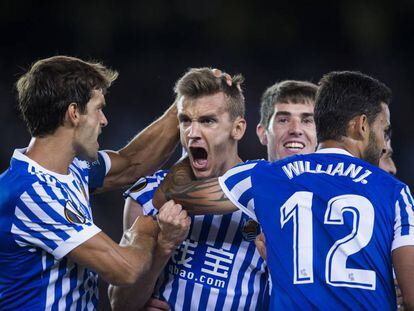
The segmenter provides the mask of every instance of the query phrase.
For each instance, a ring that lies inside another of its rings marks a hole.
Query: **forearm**
[[[171,255],[171,252],[166,251],[159,247],[156,248],[151,267],[134,285],[126,287],[116,286],[110,286],[108,292],[111,305],[113,310],[138,310],[142,308],[151,296],[154,290],[155,285],[158,278],[168,261]]]
[[[161,167],[170,156],[174,150],[179,140],[178,122],[176,105],[172,105],[162,116],[142,131],[136,136],[131,141],[128,145],[118,151],[121,156],[127,158],[130,162],[133,174],[132,181],[134,181],[143,176],[152,173]],[[145,161],[145,165],[141,164]]]
[[[173,152],[179,140],[178,123],[175,105],[172,105],[162,116],[138,134],[123,148],[117,151],[107,151],[111,161],[111,168],[108,174],[105,178],[103,186],[95,192],[100,192],[114,189],[124,187],[133,183],[139,178],[152,173],[161,167]]]

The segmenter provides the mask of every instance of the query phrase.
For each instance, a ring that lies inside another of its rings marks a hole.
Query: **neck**
[[[43,137],[33,137],[28,147],[25,155],[43,167],[53,172],[61,174],[68,174],[68,168],[75,156],[71,141],[67,139],[67,135],[63,135],[59,129],[54,134]]]
[[[343,149],[347,151],[354,156],[358,158],[362,158],[362,153],[359,147],[358,148],[359,144],[351,138],[349,137],[342,137],[341,140],[328,140],[324,141],[319,144],[318,149],[332,148],[336,148]]]

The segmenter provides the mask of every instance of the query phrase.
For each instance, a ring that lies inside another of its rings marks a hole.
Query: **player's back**
[[[250,173],[251,186],[239,195],[238,203],[247,207],[246,211],[257,217],[266,235],[268,260],[273,282],[272,301],[272,309],[378,309],[395,309],[395,296],[392,279],[391,250],[399,246],[412,243],[413,223],[412,198],[407,187],[396,179],[378,168],[350,155],[334,153],[316,153],[308,155],[294,156],[281,161],[270,163],[263,161],[256,164]],[[225,182],[231,193],[231,177],[227,176]]]

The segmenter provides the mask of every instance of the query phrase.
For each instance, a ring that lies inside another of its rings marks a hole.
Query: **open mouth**
[[[196,169],[200,170],[207,169],[208,160],[207,162],[208,155],[207,151],[204,148],[200,147],[190,147],[189,149],[191,156],[192,162],[192,166]]]
[[[305,148],[305,145],[303,143],[299,142],[288,142],[283,145],[283,146],[288,149],[294,151],[299,151]]]

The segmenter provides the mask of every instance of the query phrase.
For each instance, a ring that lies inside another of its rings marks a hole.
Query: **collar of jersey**
[[[316,151],[316,153],[329,153],[340,154],[349,156],[354,157],[353,155],[344,149],[338,148],[324,148]]]
[[[13,158],[17,160],[22,161],[28,163],[30,167],[31,166],[35,168],[35,172],[39,172],[45,174],[51,175],[55,177],[59,180],[64,182],[68,182],[73,180],[73,177],[71,173],[64,175],[66,174],[60,174],[49,170],[43,167],[36,162],[31,159],[24,154],[26,152],[27,148],[22,148],[20,149],[15,149],[13,154]],[[34,172],[30,171],[28,172],[32,173]]]

